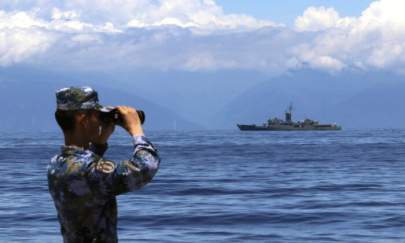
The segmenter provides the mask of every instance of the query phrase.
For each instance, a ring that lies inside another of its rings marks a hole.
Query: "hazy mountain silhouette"
[[[31,130],[40,131],[56,130],[58,128],[54,120],[54,113],[56,104],[55,97],[55,91],[62,87],[77,85],[89,85],[96,89],[99,93],[100,103],[108,105],[129,105],[143,109],[146,113],[146,119],[145,128],[153,130],[170,129],[200,129],[199,125],[187,121],[172,111],[147,100],[138,97],[134,95],[129,91],[116,90],[93,82],[80,82],[74,81],[70,82],[62,81],[50,81],[51,79],[58,80],[64,80],[56,74],[47,74],[31,72],[30,75],[7,72],[0,76],[0,102],[2,109],[2,113],[0,121],[0,131],[27,131]]]
[[[106,73],[68,73],[61,71],[43,71],[25,67],[16,66],[0,69],[0,101],[2,105],[2,113],[0,121],[0,131],[17,130],[57,130],[53,115],[55,108],[55,90],[61,87],[76,85],[90,85],[99,91],[101,104],[122,105],[131,105],[143,109],[147,114],[146,128],[154,130],[163,129],[198,129],[205,128],[214,129],[219,128],[236,129],[236,123],[261,123],[274,116],[282,117],[284,111],[291,102],[295,105],[294,120],[312,118],[327,123],[337,122],[347,128],[397,128],[405,127],[405,111],[402,107],[402,98],[405,91],[404,77],[380,72],[344,72],[333,74],[311,70],[294,71],[261,83],[257,80],[266,77],[253,72],[210,72],[206,73],[194,72],[140,72],[129,75],[127,71],[119,72],[116,76]]]
[[[336,120],[348,127],[357,128],[405,128],[405,110],[403,107],[402,101],[405,93],[405,82],[388,81],[383,84],[381,83],[377,84],[342,102],[336,105],[325,114],[333,120]],[[334,110],[337,112],[332,112]]]
[[[0,69],[0,80],[7,80],[11,82],[15,82],[14,87],[19,85],[25,89],[31,89],[34,82],[44,82],[42,89],[49,87],[57,88],[77,84],[90,84],[101,91],[106,90],[100,96],[101,102],[132,104],[143,109],[160,119],[148,119],[147,127],[154,129],[170,128],[187,129],[216,128],[216,121],[221,118],[216,115],[235,97],[249,88],[265,80],[267,76],[258,72],[250,71],[224,71],[202,72],[172,71],[130,70],[119,70],[99,72],[90,71],[86,72],[75,72],[59,70],[49,70],[45,67],[34,68],[19,65]],[[49,89],[43,94],[53,96],[45,102],[54,105],[54,89]],[[153,124],[158,121],[163,121],[162,117],[167,117],[168,121],[160,124]],[[145,102],[151,105],[150,111],[146,110],[149,106]],[[120,94],[109,94],[113,91]],[[23,100],[23,104],[30,101]]]
[[[234,127],[236,123],[262,123],[272,116],[283,117],[283,113],[291,102],[295,107],[294,116],[296,120],[311,118],[330,123],[337,122],[348,128],[400,128],[405,127],[405,109],[402,109],[402,101],[405,91],[405,84],[402,77],[391,74],[383,73],[345,72],[337,74],[331,74],[309,70],[305,70],[290,73],[262,83],[250,89],[232,101],[221,113],[225,115],[218,126],[229,127]]]
[[[107,79],[106,80],[114,81],[114,86],[117,88],[128,90],[140,97],[144,97],[173,111],[190,121],[204,126],[204,128],[215,128],[215,120],[219,119],[217,115],[224,107],[238,95],[250,88],[266,80],[269,76],[253,71],[233,70],[231,71],[217,71],[205,72],[197,71],[193,72],[181,71],[157,71],[153,72],[149,71],[139,71],[129,74],[124,72],[120,74],[101,77],[97,80]]]

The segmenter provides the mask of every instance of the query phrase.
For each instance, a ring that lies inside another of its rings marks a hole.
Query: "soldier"
[[[144,135],[139,116],[133,108],[122,106],[112,108],[101,106],[98,102],[97,92],[89,87],[77,88],[73,87],[59,90],[56,94],[57,100],[57,109],[55,117],[64,134],[65,142],[60,154],[53,157],[48,167],[48,181],[49,189],[57,211],[63,237],[65,243],[110,243],[118,241],[116,229],[117,223],[117,209],[116,196],[128,192],[138,189],[151,181],[158,169],[160,161],[156,148],[148,140]],[[132,156],[128,160],[120,162],[113,162],[102,157],[107,148],[107,142],[116,124],[115,120],[110,115],[113,108],[121,118],[119,125],[123,127],[133,139],[134,146]]]

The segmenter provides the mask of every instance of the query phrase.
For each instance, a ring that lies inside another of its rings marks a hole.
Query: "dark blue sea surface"
[[[148,136],[159,148],[162,159],[161,168],[153,182],[141,190],[118,197],[119,211],[119,242],[349,242],[405,242],[405,130],[377,130],[330,132],[244,132],[234,131],[164,132],[147,132]],[[53,203],[47,189],[46,166],[50,158],[58,152],[63,141],[60,133],[35,133],[29,134],[1,133],[0,141],[0,242],[62,242]],[[120,133],[113,136],[107,156],[112,159],[127,159],[131,151],[131,141],[125,134]]]

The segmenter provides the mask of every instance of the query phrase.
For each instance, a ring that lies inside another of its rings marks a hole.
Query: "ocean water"
[[[159,148],[162,159],[161,168],[153,182],[141,190],[118,197],[119,211],[118,227],[120,242],[349,242],[405,242],[405,130],[377,130],[330,132],[243,132],[233,130],[229,131],[163,132],[148,132],[148,136]],[[25,134],[1,133],[0,141],[0,242],[62,242],[53,202],[47,190],[46,166],[50,158],[59,151],[62,138],[60,133],[41,133]],[[113,137],[106,157],[113,159],[126,159],[131,151],[130,138],[121,132]]]

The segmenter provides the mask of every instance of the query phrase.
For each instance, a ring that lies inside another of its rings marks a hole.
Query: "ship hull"
[[[273,125],[267,126],[247,125],[243,125],[237,124],[238,128],[242,131],[339,131],[343,129],[339,126],[333,125],[325,125],[307,126],[303,126],[283,125]]]

